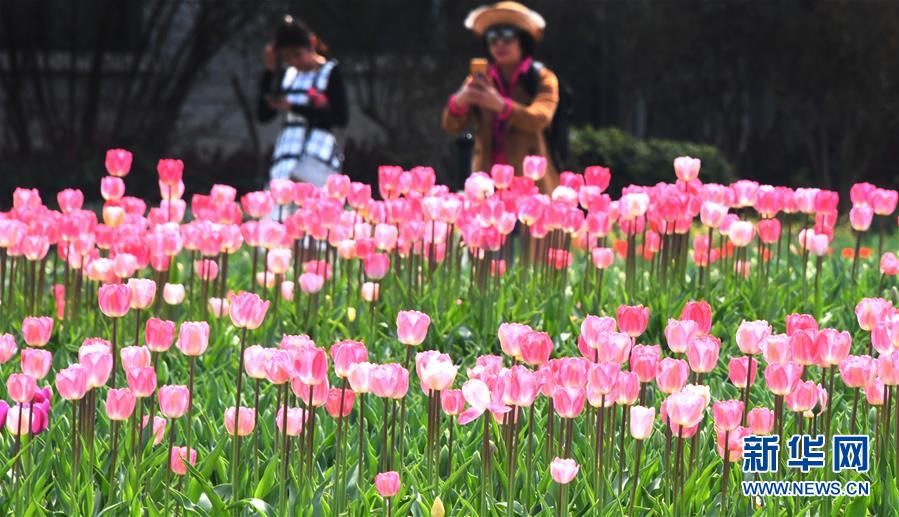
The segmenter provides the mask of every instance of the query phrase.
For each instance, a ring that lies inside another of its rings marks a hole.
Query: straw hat
[[[466,28],[470,29],[480,38],[489,27],[496,25],[511,25],[519,28],[529,33],[538,41],[541,37],[546,24],[544,18],[538,13],[517,2],[511,1],[502,1],[497,3],[480,7],[470,12],[464,22]]]

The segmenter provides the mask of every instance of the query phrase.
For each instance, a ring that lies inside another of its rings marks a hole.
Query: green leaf
[[[272,460],[266,468],[262,477],[254,490],[254,497],[258,499],[263,499],[268,495],[275,484],[278,471],[279,462]]]

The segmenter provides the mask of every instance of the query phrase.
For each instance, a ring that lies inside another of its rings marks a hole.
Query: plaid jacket
[[[316,158],[335,170],[340,170],[342,159],[336,138],[332,132],[326,129],[310,126],[305,116],[289,111],[285,114],[285,122],[274,148],[272,168],[270,174],[273,178],[287,178],[302,158],[307,155]],[[338,63],[334,60],[330,60],[316,70],[302,71],[292,67],[286,70],[280,86],[280,91],[293,106],[308,106],[310,102],[309,90],[313,88],[318,91],[323,92],[327,90],[331,72]]]

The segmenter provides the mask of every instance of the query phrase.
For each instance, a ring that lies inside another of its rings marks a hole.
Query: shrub
[[[690,156],[702,159],[701,178],[703,182],[714,182],[729,183],[736,180],[733,166],[715,146],[693,142],[662,139],[641,140],[618,128],[598,128],[588,125],[572,130],[571,155],[568,168],[579,173],[588,165],[600,165],[611,168],[612,178],[610,189],[613,195],[617,195],[621,188],[629,184],[651,185],[661,181],[674,181],[673,160],[679,156]]]

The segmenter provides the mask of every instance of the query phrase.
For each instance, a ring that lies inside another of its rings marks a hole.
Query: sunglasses
[[[501,41],[504,43],[509,43],[518,38],[518,33],[516,29],[509,27],[504,28],[490,29],[485,32],[485,38],[489,46],[491,46]]]

